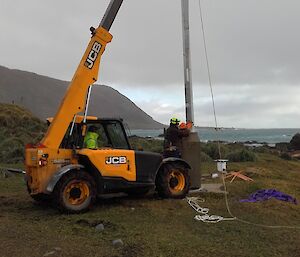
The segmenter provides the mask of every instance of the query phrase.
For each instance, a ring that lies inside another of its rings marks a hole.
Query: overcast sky
[[[209,60],[215,97],[218,122],[220,126],[229,127],[265,128],[270,127],[300,127],[300,28],[300,0],[201,0],[204,20]],[[165,123],[173,116],[185,119],[183,75],[181,10],[181,0],[125,0],[111,30],[114,39],[107,47],[102,59],[100,74],[98,83],[111,86],[127,96],[156,120]],[[90,37],[89,27],[98,25],[109,2],[108,0],[74,0],[70,1],[56,0],[0,0],[0,65],[24,70],[64,80],[71,79],[85,49]],[[190,0],[190,17],[193,85],[194,89],[195,123],[201,126],[214,126],[211,97],[208,83],[199,13],[199,0]]]

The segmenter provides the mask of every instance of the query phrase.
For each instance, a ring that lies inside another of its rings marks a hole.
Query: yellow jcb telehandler
[[[25,156],[27,188],[31,197],[37,201],[52,200],[60,210],[71,213],[75,213],[88,210],[93,204],[98,195],[115,192],[125,192],[129,194],[144,194],[155,187],[159,195],[163,197],[176,198],[184,198],[189,189],[189,173],[190,165],[181,158],[163,158],[161,154],[149,152],[132,150],[125,132],[122,120],[91,117],[87,115],[91,86],[97,81],[100,62],[101,57],[105,49],[107,43],[111,42],[113,36],[108,32],[124,0],[111,0],[103,18],[98,28],[91,28],[92,37],[69,86],[62,102],[54,118],[49,121],[49,127],[43,139],[37,145],[27,144]],[[86,135],[91,128],[98,135],[96,145],[98,146],[93,149],[87,147],[84,141]]]

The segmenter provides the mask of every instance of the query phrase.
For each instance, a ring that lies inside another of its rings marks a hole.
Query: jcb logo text
[[[125,156],[113,156],[111,157],[106,157],[105,163],[109,165],[112,164],[126,164],[127,162],[127,160]]]
[[[91,70],[94,65],[94,61],[95,62],[100,51],[102,46],[101,45],[101,44],[95,41],[91,50],[85,62],[85,66]]]

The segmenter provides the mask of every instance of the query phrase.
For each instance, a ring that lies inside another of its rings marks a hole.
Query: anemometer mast
[[[190,40],[189,17],[189,0],[181,0],[182,12],[182,22],[183,44],[184,75],[186,112],[186,122],[190,122],[194,125],[194,116],[193,99],[192,80],[191,61]],[[190,164],[191,168],[190,172],[191,180],[191,189],[199,189],[201,186],[200,154],[201,154],[200,144],[200,140],[198,135],[193,126],[189,137],[182,138],[182,158]]]
[[[189,1],[187,0],[181,0],[182,12],[182,22],[183,44],[183,48],[184,70],[184,80],[185,88],[186,118],[186,122],[190,122],[194,123],[194,116],[193,99],[192,78],[191,62],[190,41],[189,20]]]

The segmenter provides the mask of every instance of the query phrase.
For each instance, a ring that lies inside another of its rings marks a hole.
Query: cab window
[[[106,125],[106,129],[110,139],[113,147],[119,149],[129,149],[129,146],[123,129],[120,123],[118,122],[113,122],[115,123],[110,123]]]

